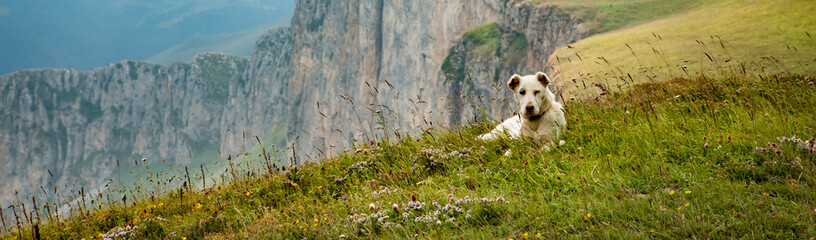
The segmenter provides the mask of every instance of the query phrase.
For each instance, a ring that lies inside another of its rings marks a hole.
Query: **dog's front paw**
[[[495,138],[494,134],[490,133],[486,133],[477,137],[478,140],[487,141],[495,139]]]

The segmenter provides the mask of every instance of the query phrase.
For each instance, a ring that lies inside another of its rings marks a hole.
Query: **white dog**
[[[513,138],[517,138],[523,136],[533,140],[543,142],[547,150],[556,144],[563,145],[564,141],[558,141],[562,136],[566,127],[566,121],[564,115],[564,110],[561,104],[555,101],[555,95],[547,88],[550,81],[549,77],[540,71],[534,75],[530,75],[522,77],[515,73],[508,82],[508,86],[514,93],[515,100],[519,103],[518,115],[512,117],[499,124],[493,131],[477,137],[482,140],[492,140],[503,136]]]

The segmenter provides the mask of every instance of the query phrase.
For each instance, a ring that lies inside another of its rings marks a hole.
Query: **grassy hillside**
[[[460,129],[433,131],[392,142],[375,142],[329,160],[293,168],[274,165],[252,169],[229,168],[228,180],[203,190],[165,190],[153,196],[143,195],[123,205],[121,200],[99,197],[102,206],[74,206],[74,217],[39,216],[39,235],[52,238],[93,238],[132,235],[140,239],[257,238],[285,239],[299,238],[500,238],[509,239],[570,237],[623,238],[641,237],[702,238],[808,238],[816,236],[816,146],[816,123],[812,119],[816,114],[816,84],[811,76],[785,75],[765,75],[761,77],[685,78],[634,85],[624,92],[606,93],[596,100],[576,101],[566,104],[568,123],[565,146],[546,153],[538,144],[513,140],[482,142],[473,139],[494,125],[485,123]],[[27,223],[19,232],[8,222],[2,238],[30,238],[34,231]],[[259,164],[267,161],[264,157],[247,154]],[[512,156],[503,156],[507,148],[512,150]],[[27,222],[20,212],[20,222]]]
[[[702,5],[705,1],[695,0],[573,0],[569,1],[553,0],[530,0],[533,4],[552,5],[556,5],[565,10],[576,17],[584,20],[584,24],[591,34],[605,32],[633,25],[647,22],[675,14],[679,14]]]
[[[549,60],[554,66],[554,73],[562,79],[562,88],[567,89],[568,94],[579,95],[587,92],[583,86],[601,83],[611,87],[623,83],[620,77],[631,78],[637,82],[650,81],[678,76],[692,76],[721,71],[717,68],[731,68],[741,72],[768,73],[787,71],[802,73],[813,73],[816,69],[816,40],[813,35],[816,31],[816,15],[812,14],[816,7],[811,1],[797,0],[769,1],[755,1],[717,0],[700,2],[688,1],[691,8],[660,16],[647,22],[592,36],[556,51]],[[598,94],[598,88],[589,93]]]
[[[580,17],[594,21],[589,30],[600,33],[557,51],[552,58],[564,97],[576,97],[565,103],[568,126],[565,145],[546,153],[538,143],[506,139],[490,143],[473,140],[496,125],[490,121],[455,129],[438,129],[392,141],[384,140],[360,146],[324,162],[291,167],[280,149],[285,127],[257,140],[260,145],[226,162],[216,159],[198,160],[219,172],[202,183],[194,171],[173,170],[169,173],[145,171],[154,176],[140,181],[124,202],[117,193],[103,193],[88,204],[71,203],[60,216],[47,209],[35,214],[31,210],[45,208],[22,196],[21,204],[2,209],[2,239],[31,238],[36,235],[48,238],[225,239],[453,238],[474,239],[631,238],[746,238],[804,239],[816,237],[816,113],[816,83],[812,59],[816,54],[816,43],[811,36],[813,6],[804,1],[663,1],[583,0],[579,1],[540,1],[558,4]],[[467,32],[475,39],[489,39],[494,35],[491,24]],[[179,183],[187,181],[190,186],[178,189]],[[496,44],[486,40],[481,45]]]

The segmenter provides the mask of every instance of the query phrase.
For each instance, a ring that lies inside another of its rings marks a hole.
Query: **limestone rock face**
[[[189,64],[178,63],[165,66],[141,62],[125,61],[87,72],[59,69],[25,70],[0,77],[0,157],[3,166],[0,170],[0,175],[5,176],[0,185],[0,202],[7,203],[15,189],[28,194],[42,186],[70,189],[100,185],[111,175],[119,159],[123,162],[144,157],[154,162],[165,158],[180,163],[190,162],[190,151],[196,151],[196,146],[217,144],[220,134],[219,124],[227,97],[226,91],[230,78],[247,65],[247,59],[217,54],[200,54]]]
[[[307,153],[316,153],[306,158],[318,159],[325,155],[331,155],[357,141],[365,141],[399,130],[413,129],[446,114],[444,107],[435,100],[442,92],[438,89],[440,68],[454,39],[463,31],[496,19],[500,14],[501,6],[498,2],[478,0],[448,0],[444,1],[426,0],[384,1],[380,0],[326,1],[298,0],[292,23],[294,42],[292,77],[288,85],[288,97],[289,107],[286,120],[289,132],[289,143]]]
[[[291,28],[286,27],[273,29],[259,39],[246,67],[231,80],[227,90],[229,95],[222,116],[220,127],[221,131],[220,140],[222,156],[235,155],[253,147],[257,142],[253,136],[264,138],[266,134],[277,132],[285,133],[285,120],[288,107],[288,85],[291,78],[293,43],[293,36]],[[275,144],[282,146],[286,141],[284,133],[277,136],[269,136]]]

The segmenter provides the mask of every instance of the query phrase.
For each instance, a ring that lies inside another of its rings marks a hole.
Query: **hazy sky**
[[[294,8],[294,1],[276,0],[80,0],[63,1],[43,0],[0,0],[0,75],[27,68],[73,68],[83,71],[126,59],[143,60],[194,37],[240,32],[261,26],[269,26],[290,15]]]

